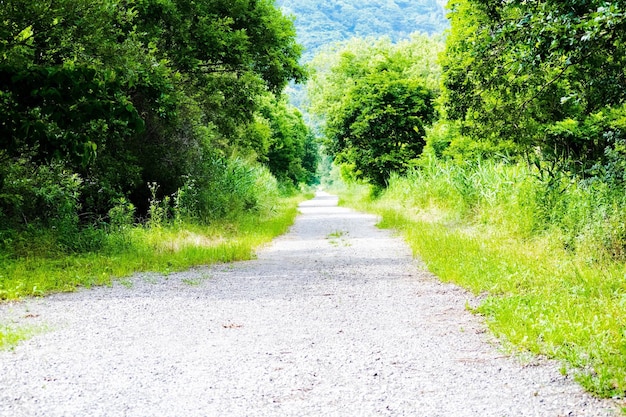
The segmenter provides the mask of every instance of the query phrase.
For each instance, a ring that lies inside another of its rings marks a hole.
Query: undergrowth
[[[228,221],[215,222],[207,226],[188,223],[163,225],[158,227],[136,226],[113,232],[105,237],[106,241],[101,250],[96,252],[44,256],[40,254],[16,258],[5,258],[0,260],[0,299],[9,300],[27,296],[40,296],[59,291],[72,291],[78,287],[110,284],[113,279],[144,271],[154,271],[164,273],[182,270],[191,266],[250,259],[258,246],[285,232],[296,216],[298,198],[282,199],[282,204],[273,211],[271,215],[263,216],[252,214]]]
[[[405,177],[392,177],[388,188],[378,197],[373,197],[368,186],[352,186],[340,191],[342,203],[381,214],[382,220],[380,226],[400,230],[416,255],[423,259],[429,269],[444,281],[456,283],[482,296],[483,301],[476,311],[485,316],[490,329],[519,349],[563,361],[564,371],[573,374],[586,389],[600,397],[624,398],[626,391],[626,269],[624,261],[626,205],[622,193],[604,184],[567,181],[563,179],[547,184],[525,165],[510,165],[492,162],[463,166],[436,161]]]

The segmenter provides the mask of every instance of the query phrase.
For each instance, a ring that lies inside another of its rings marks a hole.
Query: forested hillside
[[[278,0],[278,4],[282,7],[286,14],[294,15],[299,40],[305,47],[305,60],[309,60],[320,47],[334,42],[347,40],[353,37],[376,37],[387,36],[394,41],[405,39],[413,32],[421,32],[427,34],[442,33],[448,26],[444,9],[445,1],[439,0],[342,0],[338,1],[324,0]]]

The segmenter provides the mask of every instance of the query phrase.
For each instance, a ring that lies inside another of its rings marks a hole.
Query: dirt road
[[[166,276],[145,275],[134,278],[131,286],[122,284],[0,306],[0,323],[12,322],[46,329],[11,351],[0,352],[0,416],[458,416],[614,416],[610,402],[596,400],[583,393],[580,387],[559,373],[557,365],[542,361],[524,363],[503,353],[485,330],[479,318],[467,312],[464,305],[472,296],[453,286],[441,284],[421,267],[401,240],[375,227],[375,217],[337,207],[335,197],[323,194],[301,205],[302,214],[290,232],[259,252],[258,260],[198,269]]]

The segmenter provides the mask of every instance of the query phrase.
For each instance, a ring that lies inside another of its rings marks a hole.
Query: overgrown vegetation
[[[451,25],[445,53],[442,57],[445,108],[447,116],[457,124],[471,141],[505,152],[524,155],[547,175],[571,174],[580,177],[619,177],[623,183],[622,167],[625,124],[626,75],[624,71],[626,52],[626,10],[623,2],[589,1],[528,3],[475,0],[455,0],[449,4]]]
[[[76,246],[98,244],[97,248],[81,247],[71,251],[63,244],[64,230],[46,228],[26,233],[14,233],[14,239],[4,243],[3,255],[0,259],[0,299],[14,299],[27,295],[39,296],[58,291],[71,291],[80,286],[109,284],[113,278],[127,276],[134,272],[147,271],[171,272],[197,265],[248,259],[254,255],[255,248],[285,231],[295,218],[298,197],[284,197],[278,183],[265,168],[250,168],[242,162],[236,164],[232,162],[223,167],[222,178],[213,178],[208,188],[184,188],[171,198],[158,199],[155,184],[147,218],[143,225],[134,225],[133,206],[122,199],[109,213],[110,221],[101,228],[89,228],[81,230],[78,235],[82,240],[71,243]],[[208,224],[196,213],[214,213]],[[208,205],[201,211],[196,211],[195,204]]]
[[[296,43],[293,23],[277,10],[272,0],[251,2],[170,0],[166,1],[29,1],[11,0],[4,2],[0,14],[0,126],[2,137],[0,184],[3,221],[20,221],[20,216],[6,216],[20,193],[10,188],[10,175],[24,166],[34,170],[52,165],[80,178],[79,195],[83,211],[99,215],[106,214],[117,197],[128,197],[138,209],[147,208],[148,183],[158,182],[161,196],[173,194],[191,176],[195,179],[208,175],[205,161],[235,154],[262,161],[273,169],[273,161],[268,156],[269,147],[284,137],[291,139],[290,132],[283,132],[281,137],[267,127],[268,121],[258,111],[262,102],[281,99],[281,91],[288,81],[302,81],[306,74],[298,62],[302,48]],[[289,156],[304,159],[303,153]]]

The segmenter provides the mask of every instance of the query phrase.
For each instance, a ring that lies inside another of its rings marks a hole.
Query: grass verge
[[[383,194],[382,198],[372,200],[365,189],[355,192],[354,188],[342,194],[342,204],[379,214],[382,219],[380,227],[398,229],[415,252],[442,281],[455,283],[483,296],[483,301],[476,311],[484,316],[491,331],[521,351],[527,351],[559,360],[563,363],[562,371],[573,375],[588,391],[600,397],[624,399],[626,391],[626,267],[620,262],[588,262],[563,246],[558,231],[542,233],[521,237],[495,225],[473,220],[482,217],[475,205],[470,216],[436,207],[412,204],[405,199]]]
[[[184,224],[150,228],[136,227],[111,234],[104,250],[100,252],[56,257],[30,257],[0,260],[0,300],[12,300],[27,296],[41,296],[55,292],[74,291],[77,287],[110,284],[113,279],[127,276],[137,272],[151,271],[165,273],[179,271],[193,266],[249,259],[253,257],[256,248],[286,231],[297,215],[297,205],[300,199],[287,199],[269,216],[261,218],[254,215],[244,216],[233,222],[218,222],[206,227],[189,224]]]

